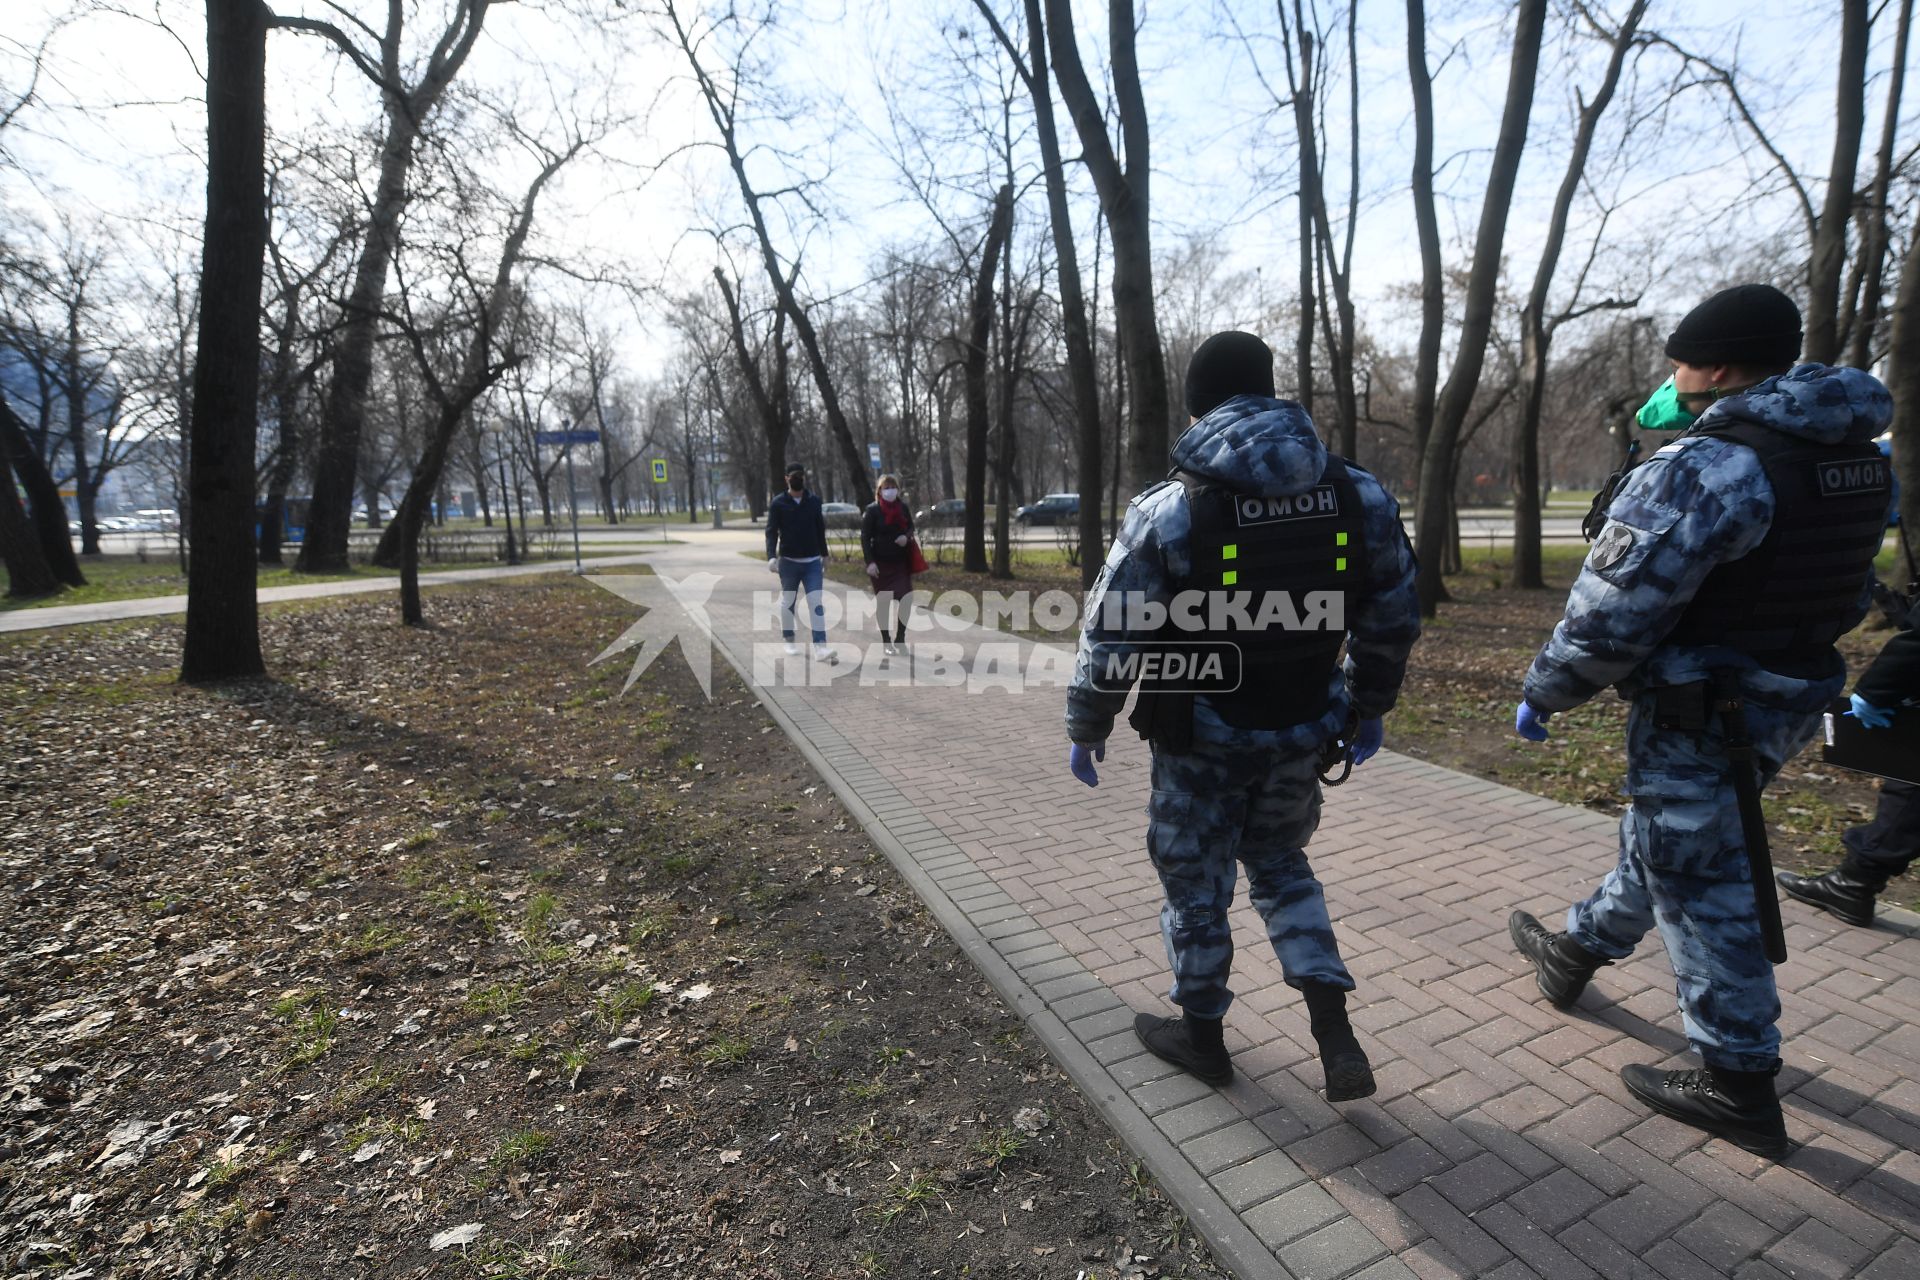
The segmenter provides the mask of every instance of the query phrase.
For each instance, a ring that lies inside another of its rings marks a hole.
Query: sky
[[[991,191],[994,76],[1005,77],[969,4],[954,0],[814,0],[781,5],[782,28],[762,43],[786,118],[755,115],[753,173],[764,186],[826,174],[814,196],[820,210],[779,228],[785,246],[806,243],[806,283],[815,295],[837,295],[872,277],[884,247],[930,240],[940,231],[903,179],[897,142],[904,129],[934,135],[908,167],[936,185],[935,205],[955,224],[977,219]],[[553,3],[498,6],[463,80],[490,95],[518,100],[537,121],[557,96],[623,120],[592,159],[571,169],[542,213],[538,249],[557,258],[618,268],[643,288],[597,298],[643,373],[667,359],[674,340],[656,304],[704,282],[717,254],[710,228],[738,221],[739,203],[678,56],[632,18],[610,32],[586,30]],[[0,216],[100,221],[129,246],[188,241],[197,231],[204,176],[200,6],[187,0],[117,0],[121,12],[96,12],[53,28],[67,0],[8,0],[8,38],[31,45],[51,29],[41,101],[6,141],[14,165],[0,173]],[[1261,292],[1284,298],[1295,273],[1291,118],[1279,115],[1254,63],[1281,86],[1273,6],[1224,0],[1143,0],[1138,45],[1152,130],[1154,235],[1163,253],[1191,237],[1211,237],[1231,269],[1260,269]],[[1595,281],[1647,293],[1647,306],[1677,314],[1692,297],[1665,298],[1656,273],[1671,264],[1710,280],[1715,259],[1796,217],[1789,198],[1750,193],[1759,169],[1710,94],[1697,88],[1678,97],[1658,138],[1648,124],[1616,154],[1608,136],[1595,167],[1597,195],[1614,203]],[[1822,25],[1789,0],[1656,1],[1645,24],[1741,69],[1756,113],[1797,170],[1824,175],[1831,139],[1838,17]],[[1363,322],[1389,332],[1405,310],[1390,294],[1419,274],[1406,185],[1412,142],[1403,5],[1361,0],[1358,45],[1363,198],[1354,269]],[[1429,60],[1435,67],[1443,231],[1451,246],[1471,235],[1505,86],[1508,3],[1429,2]],[[1523,291],[1567,150],[1575,88],[1595,81],[1603,47],[1556,36],[1545,58],[1508,244],[1509,269]],[[276,31],[269,46],[269,126],[281,137],[375,121],[373,89],[315,36]],[[1105,63],[1104,5],[1083,4],[1082,54],[1094,72]],[[1640,102],[1660,96],[1679,63],[1652,53],[1640,65]],[[1866,151],[1876,140],[1889,31],[1877,31]],[[1345,174],[1345,80],[1328,119],[1332,166]],[[1076,172],[1079,243],[1092,244],[1094,210],[1084,175]],[[486,157],[508,188],[527,162],[503,147]],[[0,85],[17,92],[25,63],[0,43]],[[1035,188],[1022,233],[1041,237],[1044,202]],[[281,12],[325,14],[322,0],[279,0]],[[1030,137],[1021,145],[1023,181],[1035,160]],[[358,12],[384,9],[372,0],[342,0]],[[445,0],[414,0],[429,17]],[[1568,259],[1587,252],[1578,231]]]

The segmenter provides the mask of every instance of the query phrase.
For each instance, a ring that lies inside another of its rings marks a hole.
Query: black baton
[[[1787,954],[1755,764],[1755,755],[1736,672],[1721,669],[1712,675],[1713,706],[1720,714],[1724,738],[1724,747],[1732,767],[1732,776],[1765,953],[1770,962],[1778,966],[1786,960]]]

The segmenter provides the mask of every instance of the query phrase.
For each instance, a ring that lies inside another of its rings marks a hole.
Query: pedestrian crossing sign
[[[652,478],[654,483],[666,483],[668,479],[667,461],[663,459],[653,459],[652,464]]]

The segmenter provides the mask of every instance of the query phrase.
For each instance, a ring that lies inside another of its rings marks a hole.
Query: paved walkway
[[[1554,1279],[1920,1277],[1920,919],[1888,911],[1874,930],[1855,930],[1788,902],[1789,961],[1780,971],[1788,1049],[1782,1083],[1795,1155],[1776,1165],[1647,1113],[1628,1098],[1615,1072],[1636,1060],[1688,1065],[1661,947],[1604,970],[1572,1015],[1546,1007],[1506,937],[1505,916],[1518,905],[1552,920],[1611,864],[1612,820],[1387,752],[1331,792],[1312,851],[1358,991],[1354,1019],[1374,1058],[1381,1088],[1372,1100],[1328,1106],[1304,1013],[1244,904],[1236,910],[1236,1001],[1226,1029],[1239,1073],[1227,1089],[1206,1088],[1144,1053],[1131,1033],[1131,1009],[1165,1010],[1166,969],[1157,927],[1158,891],[1143,851],[1146,749],[1122,730],[1091,793],[1066,774],[1059,683],[1009,694],[992,673],[1065,665],[1067,653],[972,627],[920,637],[914,658],[834,670],[782,658],[776,632],[755,629],[753,598],[773,580],[739,553],[758,546],[758,531],[676,535],[687,541],[646,555],[598,559],[596,569],[644,559],[672,577],[703,570],[721,577],[708,608],[722,652],[746,674],[760,666],[761,698],[1008,1004],[1022,1016],[1238,1276],[1320,1280],[1479,1277]],[[0,630],[176,612],[180,601],[129,601],[0,615]],[[391,589],[392,583],[358,581],[287,588],[304,598]],[[445,582],[555,571],[546,565],[430,575]],[[958,673],[976,688],[937,683]]]
[[[188,597],[183,594],[70,605],[49,605],[0,612],[0,633],[36,630],[133,618],[185,614]],[[398,575],[331,580],[260,589],[257,597],[262,604],[378,592],[398,593]],[[573,563],[570,559],[533,562],[515,566],[501,566],[422,573],[420,579],[421,587],[572,571]],[[583,557],[583,565],[597,569],[645,562],[662,547],[652,552],[616,556],[594,555]]]
[[[1766,1162],[1647,1112],[1628,1098],[1616,1070],[1637,1060],[1689,1065],[1660,945],[1603,972],[1571,1016],[1547,1007],[1505,935],[1514,906],[1555,919],[1612,864],[1613,820],[1387,752],[1332,792],[1312,851],[1358,991],[1354,1021],[1374,1058],[1381,1086],[1375,1098],[1334,1108],[1320,1097],[1321,1073],[1298,996],[1285,986],[1250,907],[1236,908],[1236,1001],[1226,1030],[1239,1073],[1226,1089],[1203,1086],[1144,1053],[1131,1033],[1131,1009],[1168,1010],[1156,885],[1143,850],[1146,748],[1129,734],[1114,739],[1094,793],[1066,773],[1061,687],[1008,691],[876,682],[909,664],[869,662],[819,685],[761,687],[764,701],[1010,1005],[1022,1015],[1238,1275],[1342,1279],[1582,1277],[1920,1277],[1920,941],[1906,912],[1861,931],[1788,903],[1789,962],[1782,968],[1788,1131],[1803,1146],[1785,1163]],[[742,671],[770,677],[781,660],[777,632],[753,629],[752,597],[773,581],[719,540],[667,549],[650,559],[670,577],[702,569],[722,576],[708,609],[722,650]],[[922,637],[910,667],[917,682],[970,668],[976,677],[1004,662],[1064,662],[1064,653],[974,628]],[[823,682],[831,669],[786,660]]]

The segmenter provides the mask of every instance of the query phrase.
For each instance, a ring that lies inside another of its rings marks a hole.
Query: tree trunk
[[[1546,318],[1550,290],[1564,244],[1572,204],[1581,182],[1598,124],[1615,93],[1632,40],[1649,0],[1636,0],[1614,38],[1608,66],[1593,99],[1581,107],[1573,147],[1550,214],[1548,232],[1522,318],[1522,414],[1513,439],[1514,539],[1512,585],[1521,588],[1543,588],[1539,433],[1544,404],[1549,349],[1553,331]]]
[[[1920,236],[1911,236],[1901,266],[1891,316],[1887,385],[1893,399],[1892,458],[1900,488],[1899,511],[1904,561],[1902,583],[1920,579],[1920,565],[1913,562],[1906,548],[1911,548],[1920,528]]]
[[[1078,528],[1082,589],[1091,588],[1103,561],[1105,543],[1100,496],[1103,488],[1103,448],[1098,379],[1086,302],[1082,289],[1065,176],[1065,163],[1059,146],[1047,60],[1045,23],[1040,0],[1025,0],[1029,42],[1028,83],[1045,174],[1051,234],[1055,250],[1061,318],[1075,417],[1075,463],[1077,488],[1082,497]]]
[[[1885,267],[1889,236],[1888,202],[1910,37],[1913,0],[1901,0],[1881,139],[1876,158],[1875,174],[1863,214],[1860,253],[1861,294],[1858,308],[1852,308],[1845,327],[1849,336],[1848,364],[1861,369],[1870,368],[1873,357],[1873,340],[1884,295]]]
[[[1453,546],[1450,512],[1460,434],[1477,390],[1493,320],[1506,225],[1519,164],[1525,144],[1547,8],[1546,0],[1520,0],[1507,94],[1476,237],[1467,290],[1465,313],[1455,361],[1437,405],[1433,428],[1426,444],[1416,507],[1416,544],[1420,561],[1417,580],[1422,614],[1432,616],[1444,594],[1442,551]]]
[[[0,450],[0,563],[4,563],[8,578],[8,597],[23,598],[46,595],[59,590],[61,585],[44,556],[32,525],[17,495],[10,466],[4,450]]]
[[[256,438],[260,368],[260,304],[266,224],[264,177],[266,8],[259,0],[208,0],[208,177],[199,334],[194,370],[189,489],[192,531],[182,680],[201,683],[264,673],[258,636],[255,550],[253,540]]]
[[[1805,313],[1805,360],[1829,365],[1840,357],[1841,343],[1837,317],[1841,277],[1845,266],[1847,234],[1864,123],[1864,94],[1871,21],[1868,0],[1841,0],[1842,25],[1834,142],[1827,187],[1820,216],[1814,230],[1808,272],[1808,301]]]
[[[58,490],[58,484],[34,448],[26,424],[0,396],[0,453],[5,455],[26,494],[30,521],[43,559],[58,582],[74,587],[87,585],[72,545],[65,509]]]
[[[1414,490],[1416,502],[1425,501],[1424,469],[1437,399],[1439,356],[1444,333],[1444,276],[1433,177],[1435,129],[1431,71],[1427,62],[1424,0],[1407,0],[1407,45],[1414,124],[1414,152],[1411,186],[1421,263],[1421,323],[1416,351],[1414,384],[1410,411],[1414,441]]]
[[[72,461],[72,482],[75,492],[82,541],[81,556],[100,555],[99,536],[95,507],[98,484],[89,467],[86,433],[86,402],[89,390],[88,380],[83,374],[79,327],[82,296],[76,293],[67,310],[68,321],[64,396],[67,414],[67,442]]]
[[[765,482],[750,487],[750,501],[760,502],[760,492],[768,486],[777,483],[784,473],[791,424],[779,410],[774,394],[770,392],[763,378],[760,365],[747,345],[741,311],[730,281],[722,269],[717,265],[713,270],[728,313],[730,338],[737,361],[761,426],[766,453]],[[784,342],[785,311],[776,314],[774,331],[770,341],[777,347]],[[756,505],[755,516],[765,507]],[[779,363],[784,372],[784,359]]]
[[[1000,256],[1011,233],[1013,188],[1004,185],[996,195],[982,247],[969,309],[968,342],[964,357],[965,401],[967,419],[966,500],[963,529],[963,567],[970,572],[987,572],[990,568],[985,547],[985,516],[989,421],[988,365],[994,309],[995,278]]]
[[[1114,263],[1113,292],[1116,331],[1121,335],[1130,390],[1127,453],[1132,484],[1141,489],[1162,477],[1167,467],[1169,382],[1155,312],[1150,229],[1150,130],[1135,52],[1135,22],[1131,0],[1108,0],[1109,38],[1115,99],[1120,119],[1125,164],[1107,133],[1103,110],[1088,81],[1075,40],[1070,0],[1046,0],[1046,19],[1055,75],[1083,148],[1082,159],[1094,181],[1111,237]]]
[[[1312,414],[1314,390],[1313,344],[1316,313],[1315,274],[1315,215],[1323,197],[1321,172],[1313,107],[1316,99],[1314,61],[1314,34],[1302,25],[1295,29],[1300,69],[1298,82],[1292,82],[1292,104],[1299,158],[1297,209],[1298,235],[1298,321],[1295,334],[1296,398],[1308,415]],[[1283,31],[1288,28],[1281,8]],[[1289,58],[1289,81],[1294,80]]]

